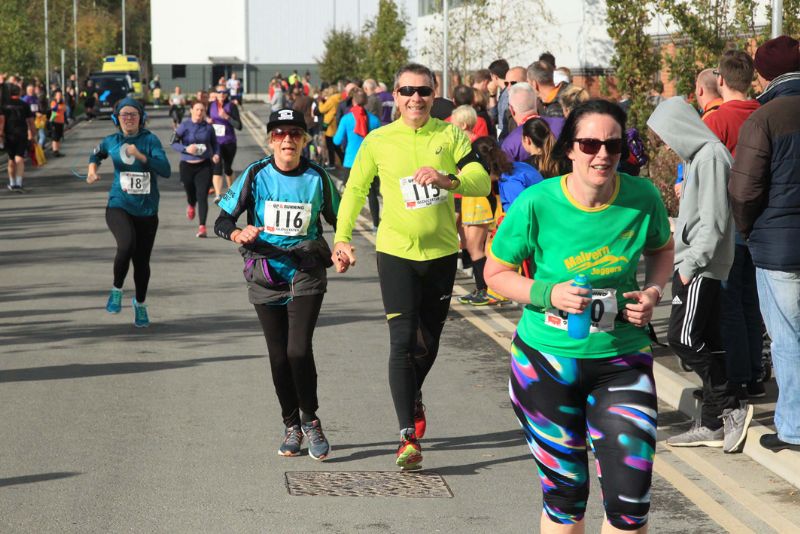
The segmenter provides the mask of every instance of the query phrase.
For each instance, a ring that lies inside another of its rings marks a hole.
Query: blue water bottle
[[[567,325],[568,335],[574,339],[584,339],[588,337],[591,324],[591,305],[586,307],[582,313],[578,314],[568,314]],[[573,286],[587,289],[591,291],[591,287],[586,275],[578,274],[572,284]],[[591,294],[587,296],[591,298]]]

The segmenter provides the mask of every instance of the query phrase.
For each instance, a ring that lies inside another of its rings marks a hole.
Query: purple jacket
[[[381,113],[379,116],[382,125],[386,125],[392,122],[392,112],[394,104],[394,99],[389,91],[383,91],[385,92],[376,93],[381,102]]]
[[[225,102],[223,106],[224,111],[229,115],[229,119],[222,119],[219,115],[218,103],[215,101],[209,104],[209,116],[212,120],[212,124],[224,126],[224,135],[217,135],[217,140],[220,145],[236,143],[236,136],[233,128],[241,130],[242,126],[237,106],[229,102]]]
[[[502,142],[502,148],[512,161],[523,162],[531,156],[525,150],[522,144],[522,137],[523,125],[520,125],[511,132]],[[563,128],[565,121],[564,117],[539,117],[547,123],[556,139]]]
[[[218,155],[220,151],[218,143],[218,139],[215,135],[212,125],[207,123],[204,119],[201,123],[195,123],[190,119],[185,119],[178,127],[174,134],[171,144],[172,148],[181,154],[181,161],[186,161],[202,159],[210,159],[214,154]],[[200,155],[189,154],[185,149],[191,144],[199,144],[206,145],[206,151]]]

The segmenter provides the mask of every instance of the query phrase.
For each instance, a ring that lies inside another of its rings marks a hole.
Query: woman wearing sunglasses
[[[274,155],[252,163],[227,192],[219,204],[222,210],[215,224],[215,233],[242,246],[238,249],[244,258],[244,276],[247,283],[249,300],[254,306],[266,339],[273,381],[281,409],[285,430],[278,453],[283,456],[299,456],[303,438],[309,439],[308,452],[313,459],[324,460],[330,453],[330,447],[325,437],[318,417],[317,378],[312,346],[312,339],[327,283],[326,268],[333,265],[330,249],[322,235],[322,217],[335,228],[339,198],[330,178],[323,168],[301,156],[305,144],[310,140],[303,114],[287,108],[271,113],[267,128],[269,143]],[[246,212],[247,223],[242,229],[236,226],[237,219]]]
[[[158,226],[159,191],[157,176],[168,178],[172,172],[159,138],[144,128],[145,114],[142,105],[132,98],[125,98],[116,105],[112,118],[119,131],[104,138],[90,156],[86,182],[91,184],[101,179],[97,171],[102,160],[110,157],[113,163],[114,173],[106,209],[106,222],[117,243],[113,269],[113,284],[106,306],[108,312],[113,314],[120,313],[122,304],[123,285],[132,262],[134,271],[135,297],[132,302],[134,310],[134,323],[136,327],[147,327],[150,323],[145,301],[150,277],[150,258]]]
[[[587,437],[598,463],[607,520],[602,532],[646,532],[656,435],[657,402],[652,369],[652,356],[646,327],[672,271],[673,243],[666,211],[658,191],[650,181],[615,171],[627,148],[624,140],[625,114],[615,103],[592,99],[576,107],[569,116],[554,149],[557,158],[570,160],[572,172],[526,189],[512,205],[491,246],[485,272],[488,285],[502,295],[527,304],[513,340],[509,388],[512,404],[538,466],[544,498],[541,533],[584,532],[583,520],[589,488]],[[571,339],[566,329],[567,315],[580,313],[589,306],[593,323],[587,338]],[[532,261],[533,280],[516,273],[519,265],[529,257]],[[645,260],[645,283],[640,289],[635,276],[642,253]],[[593,291],[572,285],[577,274],[587,275]]]

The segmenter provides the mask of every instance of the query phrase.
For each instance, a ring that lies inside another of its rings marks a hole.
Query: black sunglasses
[[[603,145],[605,146],[608,153],[613,155],[620,154],[623,148],[623,139],[619,138],[608,139],[604,141],[592,138],[582,138],[573,140],[579,144],[580,150],[584,153],[590,155],[594,155],[598,153]]]
[[[432,95],[434,91],[432,87],[428,86],[402,86],[397,89],[397,92],[402,96],[406,97],[410,97],[417,93],[422,97],[427,97]]]

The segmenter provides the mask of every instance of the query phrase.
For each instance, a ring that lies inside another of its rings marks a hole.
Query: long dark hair
[[[601,99],[591,99],[576,106],[567,117],[563,128],[553,149],[553,157],[562,164],[571,169],[571,160],[567,157],[577,135],[578,124],[585,115],[594,114],[608,115],[614,119],[620,126],[622,138],[625,139],[626,123],[626,112],[616,103]],[[628,150],[627,143],[623,143],[622,153],[620,157],[621,161],[625,161],[628,156]]]
[[[542,151],[539,155],[531,155],[527,161],[537,169],[545,179],[561,174],[561,169],[559,163],[554,159],[552,154],[554,145],[556,141],[548,124],[545,120],[537,117],[526,121],[523,125],[522,133],[523,137],[527,138]]]
[[[479,155],[481,162],[490,175],[494,175],[498,177],[503,174],[509,173],[513,171],[513,164],[495,139],[491,137],[480,137],[473,142],[472,147],[475,152]]]

